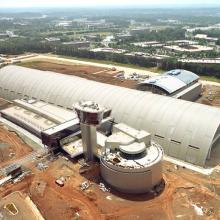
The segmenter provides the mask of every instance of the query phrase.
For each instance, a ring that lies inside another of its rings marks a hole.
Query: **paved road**
[[[39,60],[50,61],[55,60],[58,62],[65,64],[76,64],[91,65],[101,67],[110,68],[114,67],[118,70],[120,71],[124,71],[126,75],[130,75],[135,72],[141,74],[149,75],[150,76],[155,76],[159,74],[157,73],[151,72],[146,70],[142,70],[138,69],[125,67],[114,65],[97,63],[85,61],[75,60],[73,59],[61,58],[57,56],[53,55],[40,55],[36,54],[38,55],[29,58],[25,58],[21,60],[24,61]],[[220,83],[210,81],[202,80],[201,79],[202,84],[207,84],[211,85],[220,86]]]

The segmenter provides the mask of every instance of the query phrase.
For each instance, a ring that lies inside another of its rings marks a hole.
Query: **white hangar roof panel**
[[[148,79],[141,83],[142,84],[147,84],[157,86],[163,89],[169,93],[170,94],[186,86],[186,83],[185,83],[179,79],[178,78],[167,75],[162,75],[160,76],[152,77],[149,79]]]
[[[170,71],[169,71],[163,74],[163,75],[167,75],[172,76],[176,78],[177,78],[183,82],[187,85],[195,81],[198,81],[199,80],[199,76],[194,73],[193,72],[181,69],[175,69]]]
[[[192,72],[180,69],[176,69],[167,72],[158,76],[152,77],[151,78],[139,83],[141,86],[141,84],[144,85],[144,84],[149,85],[156,86],[164,90],[168,93],[171,94],[185,87],[190,84],[199,80],[199,76],[195,74]]]
[[[8,66],[0,69],[0,78],[1,96],[6,99],[12,100],[10,93],[12,90],[17,98],[21,98],[19,93],[20,91],[22,97],[26,96],[33,97],[46,102],[51,102],[52,96],[56,97],[54,104],[62,106],[66,108],[72,108],[73,103],[83,100],[89,100],[94,101],[107,108],[111,108],[113,116],[116,122],[125,123],[139,130],[145,130],[151,132],[153,139],[162,145],[166,154],[188,162],[203,166],[208,156],[215,138],[219,136],[220,128],[220,109],[200,104],[194,103],[154,94],[115,86],[101,83],[73,76],[69,76],[51,72],[36,70],[15,66]],[[15,83],[18,86],[14,87]]]

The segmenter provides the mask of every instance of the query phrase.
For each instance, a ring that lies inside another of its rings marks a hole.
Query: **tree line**
[[[131,64],[136,65],[142,67],[152,67],[159,66],[163,70],[169,70],[178,68],[181,69],[185,69],[194,72],[199,75],[216,76],[214,77],[220,78],[220,64],[206,64],[186,63],[178,62],[178,60],[174,58],[169,58],[157,61],[159,60],[153,58],[149,58],[138,56],[127,56],[123,54],[112,53],[100,52],[93,52],[93,51],[77,49],[69,45],[56,44],[52,44],[48,42],[38,42],[32,41],[25,39],[16,39],[12,41],[0,42],[0,54],[12,54],[16,55],[21,54],[28,52],[39,53],[53,53],[59,55],[70,56],[72,57],[83,58],[100,60],[104,60],[126,64]]]

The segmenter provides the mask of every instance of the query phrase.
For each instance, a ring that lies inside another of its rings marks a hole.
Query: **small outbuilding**
[[[164,95],[180,99],[191,101],[193,101],[199,97],[202,91],[202,85],[199,81],[199,76],[195,74],[192,72],[180,69],[175,69],[154,77],[152,77],[139,83],[137,87],[138,90],[147,91],[149,91],[156,94]]]

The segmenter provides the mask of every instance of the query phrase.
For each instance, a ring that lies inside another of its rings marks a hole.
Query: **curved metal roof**
[[[199,76],[194,73],[193,72],[181,69],[176,69],[169,71],[163,74],[166,75],[172,76],[180,80],[186,84],[187,85],[195,81],[198,81],[199,80]]]
[[[145,85],[143,84],[149,85],[156,86],[164,90],[168,93],[171,94],[185,87],[193,82],[197,81],[199,80],[199,76],[198,76],[192,72],[180,69],[176,69],[167,72],[158,76],[152,77],[142,82],[140,82],[141,85]]]
[[[170,94],[186,86],[186,84],[177,78],[167,75],[163,75],[159,76],[156,76],[146,80],[145,81],[140,83],[141,84],[147,84],[156,86],[160,88],[161,88],[166,91]]]
[[[214,140],[219,135],[220,129],[220,109],[204,105],[149,93],[115,86],[97,82],[73,76],[69,76],[51,72],[36,70],[15,66],[8,66],[0,69],[0,95],[9,100],[26,96],[65,107],[71,108],[73,104],[79,101],[86,100],[94,101],[107,108],[112,108],[112,114],[115,118],[116,122],[123,122],[137,129],[142,129],[151,132],[154,140],[161,144],[166,154],[191,163],[203,166],[208,156]]]

